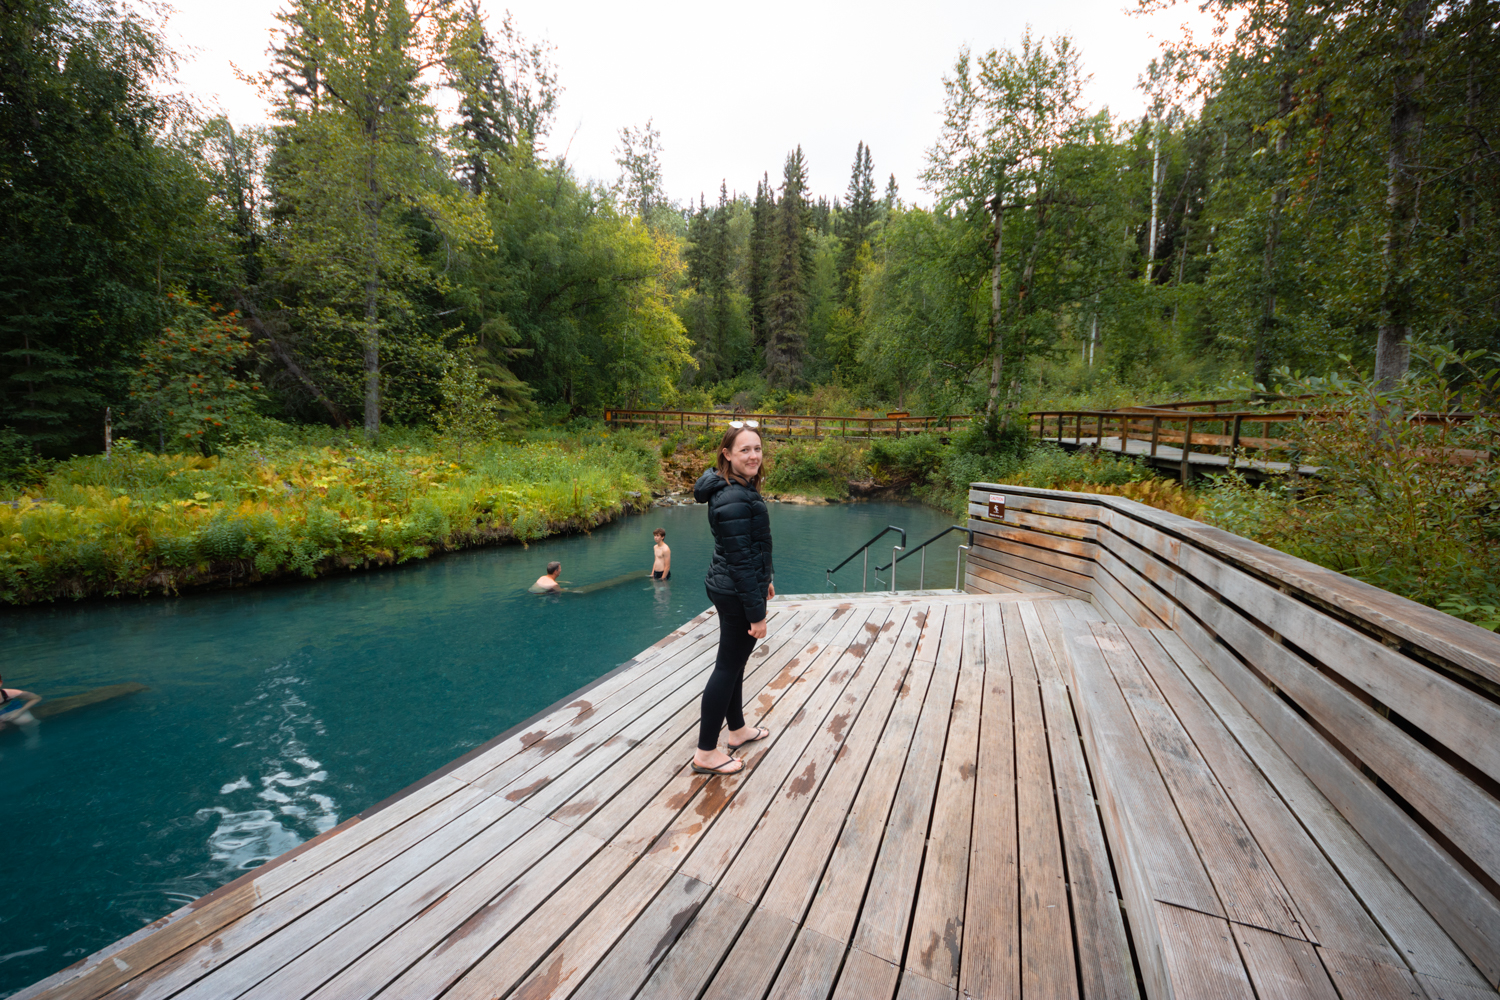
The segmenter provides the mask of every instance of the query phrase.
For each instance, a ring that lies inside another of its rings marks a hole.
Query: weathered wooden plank
[[[952,989],[958,985],[974,810],[980,716],[985,684],[985,640],[981,605],[970,605],[961,609],[959,674],[938,779],[937,794],[930,823],[926,853],[913,917],[905,968]]]
[[[971,572],[966,572],[965,588],[966,592],[978,595],[990,595],[1013,594],[1020,592],[1012,588],[975,575]]]
[[[788,955],[780,970],[768,996],[768,1000],[826,1000],[832,990],[846,951],[847,944],[805,927],[800,929]]]
[[[1017,858],[1016,786],[1011,674],[1006,655],[1005,635],[999,605],[984,606],[980,625],[984,638],[985,659],[974,805],[974,832],[969,866],[960,983],[963,994],[975,997],[1012,997],[1020,994],[1019,868]]]
[[[799,923],[836,838],[840,827],[903,682],[919,633],[909,614],[901,614],[881,624],[855,676],[802,758],[793,768],[743,850],[720,882],[721,888]]]
[[[577,876],[567,881],[496,948],[459,979],[443,995],[446,1000],[490,1000],[514,990],[521,996],[566,996],[637,916],[674,876],[671,872],[651,864],[636,864],[629,853],[607,846]],[[683,880],[675,887],[685,906],[696,908],[696,894],[707,889]]]
[[[995,587],[1008,588],[1016,592],[1022,592],[1026,589],[1034,590],[1044,588],[1060,597],[1077,597],[1072,593],[1063,593],[1062,588],[1050,582],[1043,583],[1018,574],[1000,570],[993,564],[977,560],[969,560],[966,564],[966,580]]]
[[[829,712],[835,708],[852,678],[858,678],[860,692],[875,673],[861,675],[862,659],[888,620],[888,609],[876,608],[864,615],[851,614],[845,627],[833,636],[799,682],[809,681],[808,690],[794,713],[784,713],[779,727],[772,727],[772,737],[756,746],[762,756],[755,766],[763,772],[753,787],[746,785],[729,805],[718,823],[681,865],[684,873],[716,885],[784,786],[806,786],[803,795],[814,794],[836,749],[831,738],[821,747],[813,746]],[[781,851],[771,846],[778,836],[789,837],[794,827],[779,826],[766,837],[772,864],[761,870],[747,860],[748,878],[763,885]],[[792,800],[801,813],[800,796]]]
[[[357,961],[328,969],[337,973],[309,996],[327,1000],[364,1000],[381,992],[414,962],[450,935],[488,907],[503,906],[527,893],[526,874],[569,835],[569,828],[545,819],[523,837],[418,912],[414,918],[390,929],[380,943]],[[581,849],[597,849],[597,842],[566,849],[556,857],[577,859]],[[533,875],[530,885],[533,896],[540,902],[540,893],[550,890]],[[554,859],[549,874],[565,872]]]
[[[233,962],[245,984],[230,995],[253,985],[279,965],[275,950],[258,948],[267,938],[311,915],[326,926],[327,903],[334,898],[355,899],[355,905],[369,905],[400,886],[425,864],[447,853],[445,834],[466,840],[505,812],[469,788],[419,816],[415,825],[406,824],[405,837],[384,837],[221,928],[211,939],[180,951],[146,973],[134,976],[122,989],[131,997],[154,998],[170,996]],[[205,995],[222,995],[222,984],[201,987]]]
[[[565,804],[557,806],[550,815],[558,821],[579,826],[607,842],[616,835],[650,797],[681,774],[696,743],[701,688],[689,690],[673,718],[643,740],[627,755],[606,769]],[[746,669],[745,690],[750,692],[745,710],[748,722],[759,722],[797,677],[803,662],[815,655],[817,624],[828,620],[835,611],[826,609],[816,614],[811,623],[778,643],[770,639],[756,648]],[[616,790],[646,789],[645,800]],[[693,785],[689,794],[695,793],[699,785]],[[549,804],[542,797],[538,804]]]
[[[1157,632],[1153,636],[1231,734],[1315,841],[1318,852],[1327,858],[1392,943],[1399,957],[1418,974],[1477,986],[1486,980],[1410,891],[1312,781],[1221,680],[1194,654],[1177,634]]]
[[[1077,620],[1059,621],[1060,641],[1064,648],[1082,736],[1090,762],[1100,809],[1131,928],[1131,932],[1147,996],[1171,996],[1169,958],[1157,917],[1157,898],[1195,899],[1217,909],[1218,904],[1202,868],[1177,854],[1179,845],[1191,851],[1186,835],[1134,726],[1089,625]]]
[[[983,558],[993,559],[992,552],[1001,552],[1087,579],[1092,576],[1095,550],[1098,546],[1094,543],[1079,542],[992,525],[997,533],[976,533],[974,549],[969,553],[972,559],[976,552]],[[1013,537],[1031,535],[1039,544],[1028,544]]]
[[[1007,542],[1041,550],[1044,553],[1061,553],[1088,562],[1095,558],[1097,546],[1092,539],[1084,539],[1046,532],[1040,532],[1027,526],[1005,523],[985,522],[986,528],[982,531],[976,531],[975,544],[994,548],[998,542]],[[1032,519],[1036,516],[1017,511],[1017,515]],[[1061,563],[1066,568],[1073,568],[1073,563]],[[1058,521],[1062,524],[1075,524],[1079,523]],[[1074,570],[1078,572],[1085,572],[1081,569]]]
[[[1310,943],[1288,938],[1257,928],[1231,924],[1230,928],[1257,996],[1263,1000],[1339,1000],[1339,995]]]
[[[1099,517],[1099,503],[1093,495],[1052,491],[1039,491],[1029,488],[989,484],[977,484],[970,490],[969,499],[970,503],[987,504],[989,493],[1005,495],[1007,515],[1014,509],[1088,521],[1097,521]],[[1090,497],[1087,502],[1079,497]]]
[[[1254,619],[1273,625],[1277,632],[1319,661],[1453,750],[1456,754],[1492,778],[1500,779],[1500,743],[1493,736],[1500,728],[1500,707],[1480,698],[1426,666],[1360,634],[1322,612],[1284,594],[1246,574],[1189,546],[1182,553],[1180,568]]]
[[[771,985],[783,955],[788,951],[798,931],[796,922],[764,909],[756,909],[745,928],[702,996],[704,1000],[741,1000],[746,997],[762,997]],[[648,986],[646,996],[670,996],[674,994],[654,991]],[[684,992],[676,995],[688,1000],[697,996],[697,992]]]
[[[558,887],[573,884],[593,885],[599,892],[613,884],[634,860],[630,853],[609,848],[583,831],[575,830],[556,848],[509,886],[493,886],[490,900],[457,924],[386,987],[385,995],[393,997],[438,997],[457,981],[496,949],[518,926],[531,917],[556,894]],[[328,993],[330,1000],[339,994]]]
[[[1101,544],[1096,579],[1106,580],[1115,586],[1114,595],[1121,606],[1129,610],[1136,620],[1130,623],[1149,628],[1167,628],[1176,608],[1170,598],[1158,591],[1152,583],[1135,568],[1135,561],[1152,558],[1107,531]],[[1117,550],[1121,550],[1136,559],[1122,557]],[[1119,599],[1123,594],[1129,601]]]
[[[904,634],[913,626],[919,631],[915,651],[900,647],[902,656],[910,655],[910,668],[898,686],[897,699],[840,833],[806,916],[804,925],[836,941],[847,942],[852,936],[870,875],[898,787],[903,765],[911,749],[935,663],[931,650],[941,632],[942,616],[913,615]]]
[[[1028,510],[1007,508],[1004,524],[1027,528],[1066,537],[1092,541],[1096,536],[1097,524],[1091,521],[1082,521],[1070,518],[1057,517]],[[968,516],[989,526],[995,526],[996,522],[988,520],[988,504],[970,502],[968,506]]]
[[[1418,897],[1463,951],[1494,982],[1500,982],[1500,906],[1486,891],[1358,769],[1215,642],[1213,636],[1191,618],[1183,618],[1176,631],[1260,725],[1314,783],[1398,877]]]
[[[648,968],[680,943],[683,931],[705,915],[705,903],[712,890],[705,884],[677,873],[667,879],[654,900],[625,931],[630,905],[620,891],[633,876],[647,886],[653,881],[639,864],[617,889],[604,897],[591,913],[515,991],[516,997],[572,997],[576,1000],[612,1000],[633,995],[641,980],[637,970],[643,963]],[[606,949],[609,954],[594,965],[594,961]],[[593,969],[582,977],[590,964]]]
[[[1133,1000],[1139,996],[1135,974],[1130,958],[1130,949],[1088,771],[1066,686],[1066,649],[1054,610],[1056,603],[1020,605],[1020,613],[1040,685],[1069,882],[1081,993],[1088,999]]]
[[[1255,995],[1247,972],[1233,940],[1229,922],[1223,918],[1158,901],[1156,908],[1167,968],[1171,976],[1173,995],[1196,1000],[1218,1000],[1225,997],[1234,1000],[1254,1000]]]
[[[1475,784],[1390,721],[1375,712],[1228,606],[1195,587],[1179,587],[1179,597],[1198,619],[1243,656],[1332,735],[1359,755],[1360,760],[1408,801],[1489,876],[1500,880],[1500,839],[1493,834],[1500,826],[1500,802],[1477,790]]]
[[[547,824],[549,834],[529,839],[528,850],[510,853],[511,867],[493,873],[507,881],[541,857],[548,845],[561,840],[567,829],[525,809],[516,809],[484,827],[466,843],[461,840],[464,830],[444,830],[446,856],[436,860],[431,856],[404,859],[411,866],[402,874],[380,872],[365,882],[379,881],[387,895],[377,900],[353,887],[270,939],[261,942],[249,955],[196,984],[192,991],[195,996],[271,1000],[307,996],[402,925],[419,915],[514,844],[539,823]],[[403,884],[398,881],[403,875],[410,879]]]
[[[683,873],[708,883],[717,880],[731,857],[735,859],[716,898],[738,892],[747,913],[770,876],[838,749],[848,711],[842,724],[823,723],[841,705],[854,708],[862,704],[884,661],[884,651],[894,644],[895,621],[887,620],[888,609],[875,607],[869,617],[855,616],[826,647],[808,673],[824,673],[824,679],[782,730],[773,747],[757,765],[756,785],[739,793],[695,851],[683,862]],[[628,994],[650,975],[647,994],[658,995],[666,983],[676,984],[670,990],[696,996],[734,939],[739,923],[728,929],[710,917],[727,912],[728,902],[721,899],[691,927],[679,947],[652,973],[650,964],[638,964],[645,954],[637,955],[636,977]],[[614,989],[624,988],[630,958],[615,960]],[[876,662],[864,663],[867,651],[880,644]],[[785,943],[789,944],[797,923],[789,920]],[[785,762],[801,751],[789,767]],[[768,809],[764,800],[773,794]]]
[[[1002,608],[1006,655],[1013,683],[1017,794],[1019,895],[1020,904],[1022,993],[1059,998],[1079,996],[1074,961],[1074,946],[1062,852],[1038,676],[1018,607]]]
[[[760,901],[760,905],[800,923],[820,882],[826,862],[839,839],[845,820],[859,813],[860,807],[849,808],[859,793],[877,746],[887,746],[887,738],[900,739],[889,726],[900,726],[900,716],[893,716],[897,705],[920,705],[920,692],[912,699],[915,678],[908,675],[928,612],[920,607],[907,615],[897,631],[883,632],[866,658],[872,666],[884,655],[884,669],[876,685],[848,726],[848,734],[819,793],[809,806],[807,815]],[[841,728],[840,715],[835,714],[823,731],[835,736]],[[737,871],[724,884],[733,891],[742,891],[747,887],[737,882]],[[911,725],[906,726],[905,739],[910,739]]]
[[[976,574],[982,568],[1016,577],[1032,586],[1036,585],[1087,601],[1091,595],[1091,578],[1042,564],[1016,555],[991,549],[982,549],[976,546],[969,556],[968,564]]]
[[[857,949],[899,965],[904,952],[941,759],[943,733],[947,730],[962,650],[962,615],[955,609],[946,609],[933,674],[876,860],[853,942]],[[930,618],[923,645],[934,629]],[[918,647],[917,658],[923,657],[923,647]]]
[[[1296,903],[1310,937],[1323,946],[1391,967],[1402,965],[1402,958],[1392,949],[1359,900],[1308,833],[1245,751],[1161,646],[1158,633],[1126,632],[1127,638],[1222,786],[1233,789],[1235,806]],[[1359,995],[1374,997],[1404,997],[1416,992],[1416,983],[1404,973],[1396,978],[1397,992],[1377,992],[1371,983]],[[1248,716],[1240,714],[1241,725],[1259,729]],[[1442,933],[1428,918],[1430,929]]]
[[[671,668],[697,655],[705,644],[715,645],[718,628],[717,619],[711,608],[674,631],[634,659],[630,669],[622,670],[577,698],[450,772],[450,776],[465,782],[473,781],[540,740],[555,737],[558,730],[575,726],[606,709],[621,705],[640,690],[653,684]]]
[[[845,959],[832,1000],[890,1000],[894,995],[900,975],[900,968],[895,964],[852,947]]]
[[[947,985],[934,982],[908,968],[903,972],[897,994],[897,1000],[955,1000],[957,993],[955,989]]]
[[[1156,529],[1151,536],[1186,539],[1206,552],[1230,560],[1245,569],[1326,602],[1377,629],[1388,632],[1495,683],[1500,683],[1500,636],[1347,576],[1213,527],[1121,498],[1101,498],[1101,504],[1131,520]],[[1117,522],[1116,531],[1128,530]],[[1151,548],[1151,540],[1142,542]]]
[[[640,739],[657,728],[677,710],[699,696],[702,681],[712,669],[717,643],[716,639],[689,658],[687,649],[676,669],[592,725],[586,732],[575,734],[565,733],[540,741],[512,760],[473,781],[473,786],[504,794],[510,801],[535,801],[532,807],[545,813],[591,779],[593,774],[629,751],[631,739]],[[774,649],[782,635],[800,636],[826,617],[824,611],[793,615],[768,627],[768,638],[761,648]],[[571,772],[571,779],[546,792],[547,787]],[[581,759],[596,754],[585,769],[576,768]]]
[[[1294,938],[1307,938],[1303,922],[1290,896],[1183,727],[1145,671],[1124,632],[1119,626],[1095,624],[1092,629],[1099,645],[1181,817],[1227,916],[1232,920]],[[1149,638],[1133,631],[1137,640]]]

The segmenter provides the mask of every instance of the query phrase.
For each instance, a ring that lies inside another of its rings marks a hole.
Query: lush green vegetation
[[[860,141],[847,176],[792,150],[752,191],[671,199],[661,136],[650,125],[620,129],[617,179],[582,178],[548,147],[560,83],[545,46],[485,19],[477,2],[410,7],[395,0],[285,0],[263,89],[275,126],[245,129],[159,92],[174,55],[138,9],[72,0],[20,0],[0,5],[0,465],[9,599],[175,588],[227,572],[259,575],[407,558],[435,548],[593,519],[639,489],[648,470],[614,444],[581,444],[577,421],[610,406],[733,407],[838,414],[887,409],[987,415],[974,429],[855,448],[841,441],[783,447],[769,472],[771,489],[828,494],[897,487],[949,508],[976,478],[1114,491],[1206,518],[1480,621],[1496,598],[1493,460],[1445,470],[1419,459],[1423,430],[1402,420],[1414,407],[1495,409],[1500,336],[1500,29],[1488,2],[1308,5],[1262,0],[1212,0],[1222,31],[1166,47],[1141,78],[1150,109],[1138,122],[1083,104],[1084,55],[1064,37],[956,52],[917,205],[876,173],[877,151]],[[1029,409],[1308,388],[1378,417],[1307,426],[1326,446],[1330,473],[1317,488],[1279,495],[1230,482],[1199,497],[1156,483],[1140,466],[1027,446],[1017,417]],[[1410,368],[1413,347],[1465,360]],[[133,442],[101,458],[106,422]],[[548,430],[571,420],[576,433],[547,442]]]
[[[561,530],[587,530],[623,510],[646,505],[657,473],[655,445],[634,434],[530,434],[527,439],[470,444],[461,461],[453,447],[424,433],[395,433],[381,448],[366,447],[355,434],[264,428],[255,443],[226,444],[217,455],[152,454],[127,441],[117,443],[110,457],[89,456],[58,463],[29,488],[0,490],[0,600],[21,603],[67,596],[173,593],[192,586],[236,584],[289,574],[311,576],[336,570],[402,562],[438,551],[501,541],[527,541]]]

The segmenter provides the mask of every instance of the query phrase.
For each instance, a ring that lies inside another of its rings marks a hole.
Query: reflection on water
[[[128,683],[147,688],[0,733],[0,817],[7,877],[0,881],[0,997],[48,975],[380,801],[628,659],[708,606],[701,582],[712,550],[703,507],[654,510],[584,536],[453,555],[382,572],[166,600],[96,602],[0,612],[0,648],[7,682],[55,699]],[[886,524],[902,524],[916,542],[949,522],[930,509],[865,504],[821,507],[771,507],[779,592],[822,592],[825,569]],[[554,558],[582,593],[538,597],[525,590]],[[665,528],[675,564],[672,581],[651,581],[652,529]],[[952,547],[928,560],[929,586],[953,579]]]

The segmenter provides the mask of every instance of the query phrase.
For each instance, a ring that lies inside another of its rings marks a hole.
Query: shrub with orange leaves
[[[131,376],[130,395],[135,405],[135,425],[155,434],[161,446],[179,447],[187,445],[207,454],[236,421],[251,413],[262,386],[242,373],[254,352],[247,332],[238,325],[236,312],[222,314],[180,296],[172,296],[175,316],[159,337],[147,342],[140,354],[140,363]]]

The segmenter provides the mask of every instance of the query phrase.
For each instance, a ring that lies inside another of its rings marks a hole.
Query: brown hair
[[[659,537],[664,538],[666,534],[663,528],[657,527],[653,532],[653,537]]]
[[[753,433],[762,440],[764,448],[764,440],[759,433],[758,429],[744,426],[732,427],[727,428],[717,452],[715,468],[719,475],[725,479],[730,481],[731,471],[731,465],[724,452],[732,450],[737,437],[741,434],[746,432]],[[751,488],[758,490],[765,470],[763,455],[762,464],[756,475],[747,483]]]

